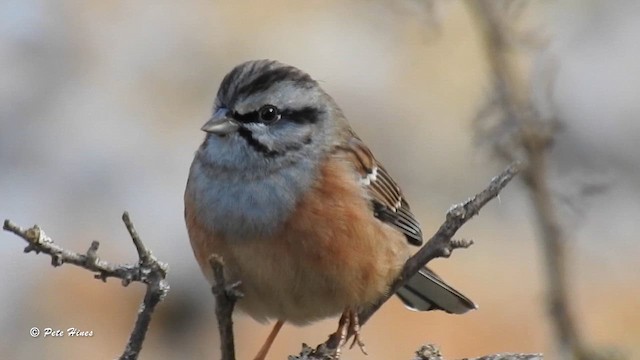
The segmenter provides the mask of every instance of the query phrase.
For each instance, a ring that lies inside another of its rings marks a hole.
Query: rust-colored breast
[[[319,179],[300,200],[293,214],[275,234],[266,238],[254,239],[225,239],[209,230],[216,226],[204,226],[203,221],[193,211],[197,195],[185,192],[185,217],[194,253],[204,273],[210,278],[208,259],[211,253],[216,252],[224,257],[228,276],[233,280],[240,280],[245,297],[238,303],[239,307],[258,320],[276,318],[299,324],[338,314],[347,307],[356,307],[373,302],[385,292],[409,254],[408,244],[400,232],[375,218],[371,210],[366,193],[361,187],[349,161],[337,156],[326,163],[320,170]]]

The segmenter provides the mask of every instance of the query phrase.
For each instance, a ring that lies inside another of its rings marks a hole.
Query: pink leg
[[[269,350],[281,328],[284,323],[284,320],[278,320],[275,324],[265,342],[260,349],[258,353],[254,358],[254,360],[264,360]]]

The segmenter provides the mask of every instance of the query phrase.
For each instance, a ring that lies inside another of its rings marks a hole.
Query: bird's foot
[[[339,321],[338,329],[334,333],[330,335],[328,340],[325,342],[326,348],[335,349],[334,359],[338,360],[340,357],[342,347],[348,342],[349,338],[353,336],[353,341],[349,348],[353,348],[357,344],[362,352],[367,355],[364,343],[362,340],[360,332],[361,329],[357,311],[353,309],[346,309],[343,313]]]

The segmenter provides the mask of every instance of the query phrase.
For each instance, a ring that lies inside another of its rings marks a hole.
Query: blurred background
[[[219,356],[213,297],[192,256],[183,220],[182,194],[193,154],[205,135],[198,129],[207,120],[219,82],[234,65],[250,59],[273,58],[308,71],[342,107],[353,126],[404,189],[426,235],[435,232],[448,208],[481,190],[505,165],[476,133],[475,118],[494,90],[481,29],[465,1],[214,1],[91,1],[3,0],[0,4],[0,215],[26,227],[38,223],[60,246],[84,253],[93,239],[101,242],[99,257],[114,263],[136,262],[135,250],[119,216],[127,209],[144,242],[159,259],[169,263],[171,292],[156,311],[141,359],[210,359]],[[598,1],[540,1],[507,15],[519,35],[535,34],[536,41],[514,42],[513,56],[543,112],[552,113],[560,123],[549,158],[549,182],[567,245],[568,297],[578,330],[589,346],[614,348],[629,358],[640,359],[640,243],[638,233],[640,213],[640,54],[640,3],[632,0]],[[406,311],[396,299],[387,303],[364,328],[363,334],[371,359],[408,359],[422,343],[438,343],[447,359],[501,352],[544,352],[550,360],[558,357],[545,302],[544,261],[534,212],[524,184],[518,179],[457,234],[477,243],[429,266],[480,305],[479,310],[463,316]],[[145,289],[140,283],[123,288],[119,281],[97,282],[88,271],[68,265],[53,269],[47,256],[23,255],[24,241],[6,232],[0,234],[0,359],[110,359],[122,353]],[[270,354],[275,360],[298,353],[302,342],[316,345],[335,329],[337,318],[300,328],[285,325]],[[252,358],[271,328],[238,314],[235,320],[238,359]],[[30,338],[28,331],[32,327],[94,331],[91,338]],[[367,359],[356,349],[345,352],[344,359]]]

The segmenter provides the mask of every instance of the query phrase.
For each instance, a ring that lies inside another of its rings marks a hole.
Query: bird
[[[343,112],[332,97],[307,72],[277,61],[264,59],[244,62],[234,67],[221,81],[215,99],[211,118],[200,128],[205,134],[204,140],[196,152],[190,168],[184,196],[184,215],[191,246],[200,268],[210,283],[215,283],[209,259],[214,253],[224,258],[224,276],[228,283],[240,282],[239,289],[244,296],[236,302],[239,309],[260,323],[276,321],[269,336],[254,359],[264,360],[283,323],[301,326],[323,319],[340,315],[338,327],[329,339],[337,339],[335,357],[351,335],[364,352],[357,313],[385,295],[411,253],[412,246],[423,244],[422,230],[400,187],[351,127]],[[419,311],[438,310],[459,314],[478,308],[474,302],[447,284],[426,266],[395,293],[408,308]]]

